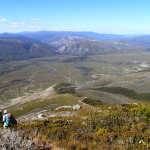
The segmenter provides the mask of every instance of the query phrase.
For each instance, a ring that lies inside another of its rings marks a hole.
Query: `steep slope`
[[[112,47],[111,47],[107,45],[99,43],[98,41],[92,40],[84,40],[84,41],[76,43],[74,43],[61,49],[59,49],[59,53],[60,52],[64,54],[80,55],[87,54],[103,54],[107,51],[114,49],[116,48]]]
[[[65,47],[65,46],[69,46],[71,44],[83,41],[83,40],[90,39],[90,38],[83,37],[79,36],[71,36],[61,35],[57,36],[59,35],[54,35],[53,37],[43,40],[42,41],[42,42],[53,46],[57,48],[57,49],[61,49]]]
[[[83,41],[71,44],[65,47],[60,48],[58,51],[59,52],[63,54],[78,55],[90,55],[113,54],[120,54],[135,53],[139,53],[147,51],[147,48],[145,47],[135,47],[134,45],[130,44],[123,43],[116,41],[107,41],[103,40],[99,41],[95,40],[85,40]]]
[[[1,38],[0,41],[0,61],[18,60],[33,58],[40,57],[56,55],[56,48],[55,48],[52,46],[39,42],[34,41],[26,38],[20,37],[16,38],[17,37],[13,38]]]

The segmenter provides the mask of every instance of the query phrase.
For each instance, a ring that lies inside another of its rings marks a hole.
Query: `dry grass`
[[[47,109],[53,109],[60,106],[69,105],[73,106],[74,105],[79,104],[78,99],[80,98],[70,95],[57,95],[53,97],[52,98],[43,100],[39,99],[32,101],[28,103],[26,103],[22,105],[17,105],[13,107],[10,107],[9,110],[15,117],[19,117],[20,116],[28,113],[32,111],[34,111],[38,109],[42,110],[42,109],[46,108]]]

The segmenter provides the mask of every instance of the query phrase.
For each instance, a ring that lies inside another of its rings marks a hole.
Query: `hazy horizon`
[[[75,31],[67,30],[69,31],[65,30],[67,31],[61,30],[39,30],[35,31],[20,31],[16,32],[18,31],[14,32],[0,32],[0,34],[18,34],[29,33],[44,32],[90,32],[88,33],[92,32],[91,33],[103,34],[106,35],[104,34],[109,35],[119,35],[131,37],[129,36],[133,37],[131,36],[143,36],[150,35],[150,33],[149,33],[145,34],[147,33],[143,34],[145,33],[141,34],[143,33],[139,34],[141,33],[137,34],[139,33],[135,34],[137,33],[133,34],[127,34],[123,33],[125,34],[121,33],[120,34],[118,33],[105,33],[93,31]]]
[[[0,33],[6,33],[4,32],[15,33],[27,31],[39,31],[43,30],[52,31],[85,31],[89,32],[90,31],[98,33],[107,34],[122,34],[126,35],[141,34],[150,34],[150,27],[149,29],[150,23],[149,17],[150,11],[149,7],[150,5],[150,1],[146,0],[128,0],[124,1],[116,0],[57,0],[7,0],[1,1],[0,10]]]

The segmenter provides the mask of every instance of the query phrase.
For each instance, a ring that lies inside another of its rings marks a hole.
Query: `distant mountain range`
[[[82,55],[95,55],[100,54],[133,53],[149,52],[150,50],[150,35],[140,36],[134,36],[136,37],[122,35],[108,34],[101,34],[93,32],[86,32],[52,31],[40,31],[38,32],[23,32],[14,34],[6,33],[0,34],[0,61],[4,61],[26,59],[39,57],[52,56],[57,54]]]
[[[9,37],[18,36],[22,36],[34,39],[40,41],[42,41],[50,38],[50,39],[54,39],[54,40],[55,41],[60,39],[61,38],[65,36],[73,36],[84,37],[96,39],[101,40],[101,39],[112,40],[118,39],[127,38],[128,36],[112,34],[103,34],[92,32],[81,32],[65,31],[40,31],[36,32],[23,32],[14,34],[6,33],[0,34],[0,37]],[[52,42],[53,40],[51,40]]]
[[[39,42],[36,41],[25,37],[11,37],[7,38],[0,38],[0,62],[4,61],[19,60],[32,58],[48,56],[56,55],[56,48],[55,48],[52,46]]]
[[[61,36],[59,35],[64,36],[73,36],[86,37],[96,39],[100,39],[98,40],[103,39],[112,40],[116,39],[125,38],[127,37],[123,35],[109,34],[104,34],[92,32],[81,32],[65,31],[40,31],[36,32],[24,32],[19,34],[21,34],[28,37],[39,40],[44,40],[44,39],[58,35]]]

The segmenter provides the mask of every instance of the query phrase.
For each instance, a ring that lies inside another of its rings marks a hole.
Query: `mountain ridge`
[[[54,55],[58,54],[56,52],[56,48],[52,47],[54,46],[49,45],[39,42],[36,41],[31,39],[31,40],[27,38],[21,37],[15,37],[11,38],[0,38],[0,59],[1,63],[3,61],[17,60],[21,60],[25,59],[41,57]]]

